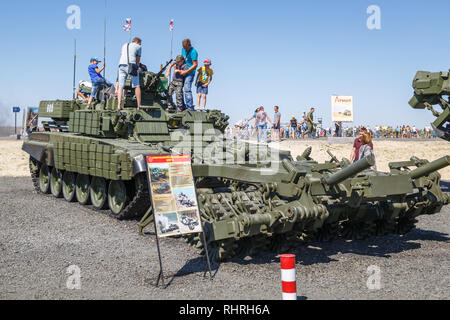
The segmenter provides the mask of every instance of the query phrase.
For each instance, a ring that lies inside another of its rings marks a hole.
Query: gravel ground
[[[204,261],[195,249],[188,247],[181,238],[162,239],[161,244],[167,281],[170,285],[165,289],[152,286],[158,274],[159,265],[152,227],[147,229],[147,237],[140,237],[137,233],[136,221],[120,222],[89,208],[34,193],[30,178],[0,178],[0,299],[281,299],[279,259],[274,255],[269,254],[255,258],[240,259],[214,266],[215,276],[213,281],[203,278]],[[297,292],[301,299],[450,299],[450,293],[450,208],[446,207],[441,213],[431,216],[422,216],[415,230],[403,237],[393,235],[367,241],[349,242],[341,240],[330,243],[315,243],[297,248]],[[70,290],[66,288],[67,267],[76,264],[81,270],[81,289]],[[365,284],[368,278],[367,267],[377,265],[381,271],[381,290],[369,290]]]

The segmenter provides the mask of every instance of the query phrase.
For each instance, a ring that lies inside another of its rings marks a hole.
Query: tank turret
[[[440,138],[450,141],[450,102],[449,98],[450,92],[450,85],[449,72],[436,72],[418,71],[415,76],[412,85],[414,92],[414,96],[410,99],[409,103],[412,108],[419,109],[429,109],[437,119],[431,124],[433,128],[437,133]],[[433,107],[433,105],[438,105],[442,108],[442,112],[436,111]]]

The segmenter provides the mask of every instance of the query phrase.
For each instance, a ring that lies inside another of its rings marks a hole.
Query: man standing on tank
[[[183,48],[182,51],[182,55],[185,59],[185,62],[188,68],[188,70],[181,72],[180,75],[184,77],[184,88],[183,86],[185,105],[187,109],[194,110],[192,90],[192,86],[194,79],[195,73],[198,66],[198,52],[193,46],[192,48],[190,39],[185,39],[182,43]]]
[[[122,47],[119,64],[118,83],[118,110],[121,110],[121,105],[123,92],[128,74],[128,64],[134,64],[140,67],[141,55],[141,44],[142,42],[140,38],[135,37],[131,44],[125,43]],[[137,102],[137,108],[139,109],[141,105],[141,92],[139,72],[135,77],[130,75],[132,86],[135,90],[135,94]]]

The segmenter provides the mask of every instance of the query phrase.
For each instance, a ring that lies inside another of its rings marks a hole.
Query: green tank
[[[450,141],[450,85],[449,72],[436,72],[418,71],[415,76],[412,84],[414,91],[414,95],[409,102],[411,107],[417,109],[429,109],[436,118],[436,120],[431,125],[436,132],[437,136],[445,140]],[[432,105],[438,105],[442,108],[442,112],[435,111]]]
[[[310,147],[294,160],[289,152],[270,148],[266,145],[224,138],[223,134],[228,124],[228,117],[219,110],[173,112],[168,110],[167,95],[167,79],[160,73],[144,72],[141,79],[143,84],[142,106],[138,111],[130,86],[121,110],[117,112],[117,99],[104,94],[103,101],[94,103],[92,110],[85,110],[86,105],[75,101],[41,101],[39,115],[53,120],[44,123],[45,132],[34,132],[24,141],[23,150],[30,154],[30,172],[35,189],[41,193],[50,193],[55,197],[88,205],[97,210],[106,210],[116,219],[136,219],[152,212],[148,187],[146,156],[184,154],[191,156],[200,212],[211,258],[215,260],[225,260],[241,254],[256,254],[263,251],[285,251],[311,239],[328,240],[338,237],[358,239],[390,233],[405,233],[412,229],[418,215],[438,213],[449,200],[448,195],[441,190],[438,170],[450,164],[450,156],[432,162],[414,157],[407,161],[390,163],[390,172],[378,172],[369,169],[375,163],[373,158],[364,158],[352,164],[346,159],[339,160],[329,152],[330,160],[322,163],[312,160]],[[198,235],[183,236],[190,245],[202,249],[202,241]],[[182,222],[190,228],[195,227],[195,221],[186,216]]]

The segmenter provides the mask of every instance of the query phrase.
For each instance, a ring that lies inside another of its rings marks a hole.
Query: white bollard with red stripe
[[[282,291],[282,300],[297,300],[296,285],[295,257],[295,254],[280,254],[281,269]]]

